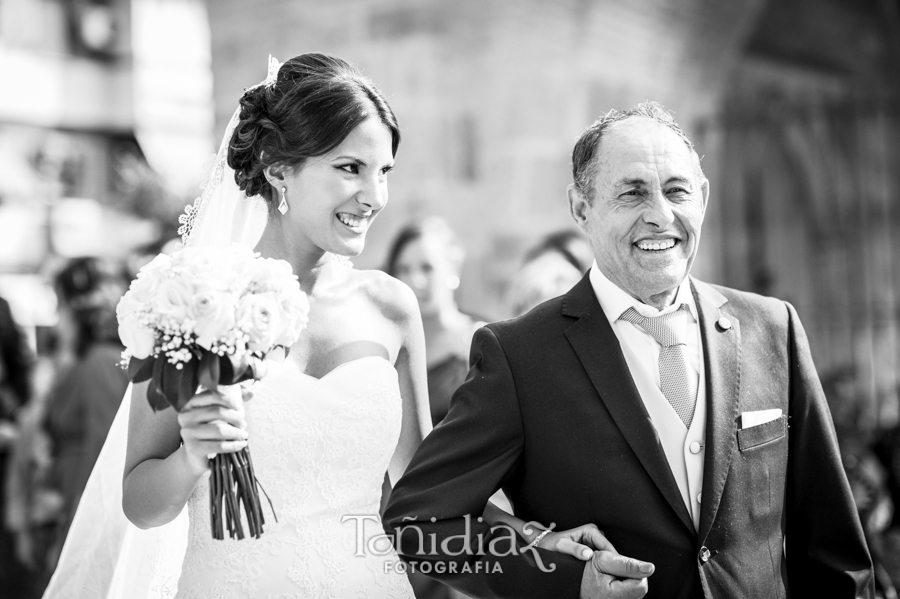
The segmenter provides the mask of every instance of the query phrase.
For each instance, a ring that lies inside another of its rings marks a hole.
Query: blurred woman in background
[[[50,484],[61,493],[64,501],[57,546],[51,550],[49,561],[52,566],[64,539],[82,492],[101,449],[128,384],[127,375],[118,365],[123,347],[118,338],[115,308],[126,287],[122,274],[111,265],[97,258],[88,257],[71,260],[55,277],[55,287],[59,301],[61,352],[70,355],[70,365],[62,370],[48,399],[44,423],[51,440],[53,460],[49,478]]]
[[[546,235],[534,246],[529,249],[524,258],[524,263],[529,263],[546,254],[557,255],[570,264],[582,275],[590,268],[594,260],[593,251],[589,242],[582,233],[574,229],[564,229]]]
[[[417,298],[423,321],[426,343],[427,380],[432,420],[435,426],[447,415],[452,394],[464,380],[468,369],[468,355],[474,330],[483,323],[460,311],[455,301],[455,292],[460,284],[460,273],[465,254],[464,248],[446,222],[438,218],[432,217],[403,227],[394,240],[389,251],[386,271],[412,288]]]
[[[528,251],[519,270],[513,276],[508,284],[505,300],[509,316],[514,317],[524,314],[542,302],[565,293],[575,285],[590,267],[593,261],[593,255],[589,243],[579,232],[572,230],[564,230],[547,235]]]
[[[464,380],[468,370],[468,354],[474,330],[482,324],[458,309],[454,294],[460,283],[459,277],[465,254],[464,248],[446,222],[436,217],[407,225],[398,233],[390,247],[386,271],[409,286],[415,293],[423,321],[426,344],[427,386],[432,422],[435,427],[447,414],[453,393]],[[417,572],[410,572],[408,577],[418,599],[448,599],[462,596],[448,587]]]

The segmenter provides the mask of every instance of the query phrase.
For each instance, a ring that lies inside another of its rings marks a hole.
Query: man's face
[[[577,223],[590,239],[599,268],[614,284],[645,303],[661,308],[673,301],[678,287],[690,270],[698,247],[702,223],[708,197],[708,181],[699,177],[694,155],[679,136],[666,127],[648,118],[632,117],[612,125],[599,142],[597,175],[594,181],[595,197],[590,205],[572,185],[569,189],[570,206]]]

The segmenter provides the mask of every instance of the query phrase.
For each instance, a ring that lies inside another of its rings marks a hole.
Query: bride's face
[[[368,227],[388,201],[387,174],[394,166],[391,131],[377,118],[368,118],[351,131],[340,145],[326,155],[310,159],[285,178],[284,185],[287,189],[287,199],[290,209],[285,216],[294,230],[317,247],[340,255],[355,256],[362,252]],[[280,200],[280,189],[276,189],[276,202]]]

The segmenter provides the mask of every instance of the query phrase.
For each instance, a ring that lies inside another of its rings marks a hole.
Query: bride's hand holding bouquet
[[[246,514],[250,535],[258,537],[262,532],[263,518],[245,428],[241,391],[232,385],[265,376],[267,356],[278,347],[287,350],[298,338],[308,319],[309,303],[286,261],[262,258],[245,246],[233,245],[227,248],[188,247],[170,256],[161,255],[145,266],[118,305],[119,334],[124,344],[123,364],[133,382],[149,381],[147,399],[155,412],[171,406],[176,410],[189,469],[200,473],[211,467],[210,506],[213,537],[223,539],[225,525],[232,537],[243,538],[241,511]]]
[[[199,393],[186,403],[177,416],[188,467],[192,472],[202,474],[211,469],[209,455],[235,453],[247,447],[249,435],[246,430],[246,421],[243,408],[244,390],[234,387],[221,387],[215,392],[207,391]]]

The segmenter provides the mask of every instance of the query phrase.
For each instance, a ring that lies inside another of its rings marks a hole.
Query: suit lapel
[[[707,398],[706,451],[705,455],[699,535],[701,542],[705,539],[715,518],[734,451],[739,403],[740,385],[741,343],[740,324],[738,319],[723,306],[728,301],[712,287],[692,279],[695,299],[698,309],[706,373]],[[722,318],[726,318],[730,327],[717,326]]]
[[[694,534],[695,530],[689,513],[685,505],[650,417],[637,390],[623,355],[619,342],[597,300],[589,280],[589,274],[564,297],[563,314],[579,318],[565,330],[566,336],[613,419],[648,474],[686,527]]]

